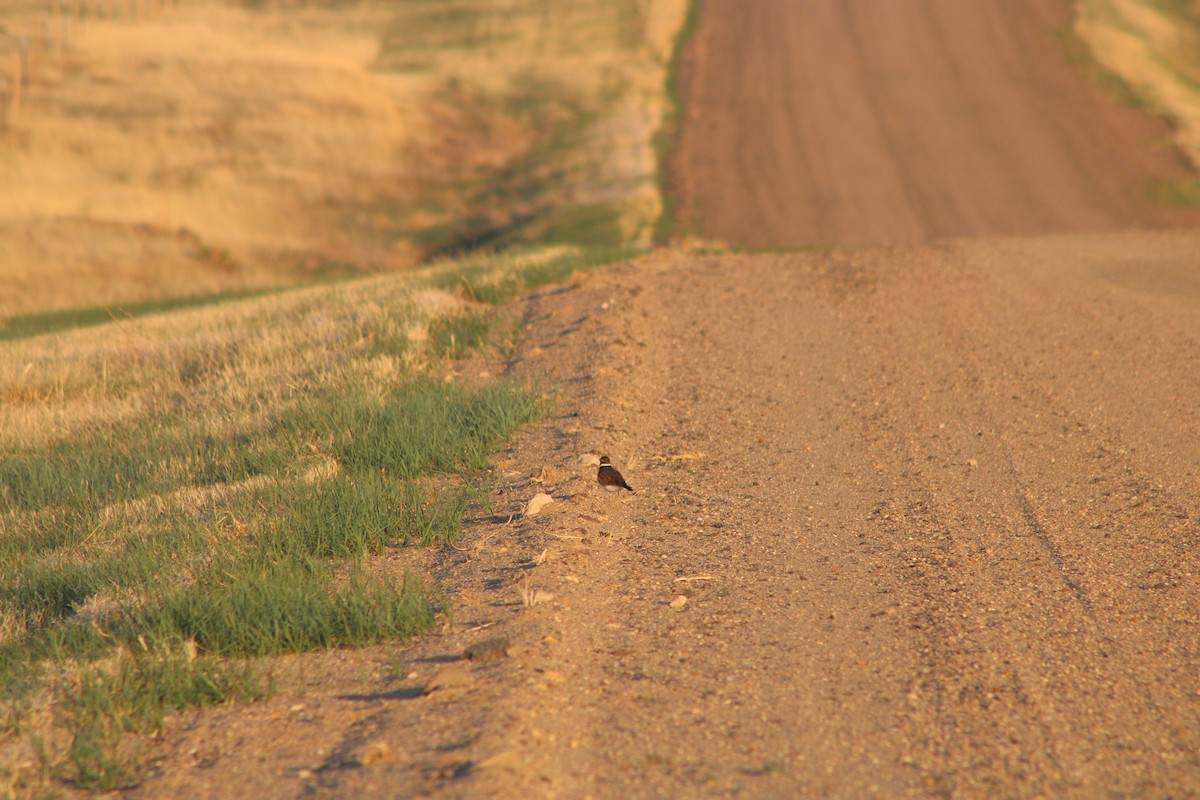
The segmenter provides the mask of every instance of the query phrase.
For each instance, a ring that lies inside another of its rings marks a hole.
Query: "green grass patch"
[[[288,557],[359,558],[380,553],[390,546],[408,544],[449,544],[457,538],[469,500],[466,490],[446,490],[429,500],[416,482],[389,477],[379,470],[361,470],[355,474],[340,473],[331,479],[314,482],[290,498],[285,517],[261,536],[260,545],[264,551]]]
[[[439,318],[430,324],[428,341],[430,352],[434,357],[458,359],[464,357],[481,346],[487,341],[492,322],[490,317],[485,313],[466,313],[457,315]]]
[[[51,447],[49,455],[32,450],[4,460],[8,479],[39,468],[45,475],[0,497],[0,604],[32,632],[69,621],[91,597],[118,590],[137,597],[169,588],[191,561],[220,541],[222,519],[258,529],[258,548],[281,558],[358,559],[397,544],[445,544],[457,537],[468,502],[467,490],[457,487],[426,497],[417,481],[426,475],[473,473],[485,468],[489,453],[519,426],[538,416],[539,401],[523,387],[500,383],[473,388],[431,379],[408,381],[380,398],[346,390],[309,398],[277,416],[256,444],[235,439],[192,439],[176,450],[139,445],[136,428],[118,437],[103,435]],[[265,485],[232,493],[203,514],[149,505],[105,513],[105,506],[198,487],[222,477],[240,480],[255,473],[269,479]],[[331,478],[308,481],[289,478],[289,470],[310,443],[334,457],[340,470]],[[257,450],[274,454],[270,459],[236,455]],[[68,447],[71,459],[61,458],[62,446]]]
[[[501,382],[474,387],[408,375],[388,391],[339,379],[241,425],[217,426],[190,407],[99,426],[44,447],[22,447],[0,460],[0,620],[18,632],[0,647],[0,698],[11,708],[54,674],[78,664],[80,687],[60,700],[71,710],[73,744],[54,766],[54,774],[94,789],[119,788],[136,780],[139,760],[129,736],[153,729],[155,716],[179,707],[257,696],[233,683],[248,658],[405,639],[430,628],[440,606],[421,580],[371,571],[366,560],[394,546],[447,544],[456,540],[473,497],[472,480],[506,436],[541,412],[536,396],[523,387]],[[434,322],[433,350],[438,357],[456,357],[486,342],[490,326],[486,315],[467,315]],[[116,672],[106,666],[116,654],[192,641],[208,656],[191,667],[165,657],[130,659]],[[221,369],[195,368],[196,390],[221,379]],[[130,707],[130,696],[147,692],[159,697],[149,711]],[[309,475],[302,467],[317,453],[334,471]],[[202,495],[209,486],[220,491],[207,500],[172,500]],[[359,348],[368,354],[378,343],[366,336]],[[183,698],[162,682],[179,682]]]
[[[282,473],[295,457],[295,444],[269,435],[267,431],[230,429],[219,435],[208,430],[186,413],[151,415],[133,421],[99,428],[85,435],[63,440],[47,448],[23,448],[0,459],[0,513],[52,509],[69,519],[84,520],[104,506],[191,486],[202,486]],[[76,536],[85,534],[78,522],[70,527]]]
[[[411,480],[430,473],[481,470],[486,464],[488,453],[518,426],[533,419],[539,411],[535,396],[520,386],[497,383],[474,388],[432,379],[421,379],[400,386],[382,398],[357,395],[323,397],[304,402],[278,419],[279,428],[327,447],[342,466],[352,471],[381,470],[395,477]]]
[[[576,244],[583,247],[616,249],[624,244],[625,236],[622,226],[622,209],[618,203],[593,203],[552,210],[540,221],[537,236],[538,241],[547,244]]]
[[[213,433],[184,413],[163,417],[155,416],[105,428],[43,448],[18,449],[0,460],[0,515],[22,513],[27,523],[15,523],[0,551],[58,546],[92,535],[89,525],[99,524],[98,511],[105,506],[190,487],[229,483],[257,476],[283,476],[307,443],[333,439],[335,454],[351,468],[379,465],[409,479],[429,471],[483,468],[488,448],[514,427],[531,419],[535,409],[526,391],[507,384],[468,390],[429,379],[404,383],[383,399],[371,399],[354,390],[337,390],[299,403],[292,411],[277,414],[273,424]],[[433,322],[430,345],[438,357],[459,357],[485,342],[490,323],[486,315],[463,315]]]
[[[581,249],[567,252],[553,258],[526,263],[513,270],[516,283],[524,290],[531,289],[562,281],[577,271],[581,272],[628,259],[643,251],[627,247],[599,247]]]
[[[205,651],[226,656],[257,656],[366,645],[392,639],[403,640],[432,627],[436,609],[421,580],[408,576],[398,581],[389,575],[365,574],[358,560],[345,567],[332,560],[294,557],[277,558],[263,551],[246,551],[215,558],[190,587],[158,596],[123,623],[113,625],[112,635],[126,637],[135,632],[150,631],[156,639],[178,636],[196,641]]]

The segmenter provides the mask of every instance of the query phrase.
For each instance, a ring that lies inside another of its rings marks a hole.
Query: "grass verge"
[[[458,536],[492,453],[516,428],[540,415],[543,402],[534,390],[505,381],[447,381],[447,362],[493,346],[499,332],[490,306],[524,290],[629,253],[555,247],[473,257],[402,276],[386,276],[196,306],[92,328],[0,343],[0,640],[0,702],[12,723],[0,737],[0,765],[32,764],[13,773],[14,795],[59,781],[105,790],[130,786],[139,780],[141,736],[161,729],[168,715],[181,708],[261,698],[272,690],[270,656],[404,639],[428,629],[444,606],[434,588],[415,575],[384,568],[379,556],[401,546],[447,545]]]

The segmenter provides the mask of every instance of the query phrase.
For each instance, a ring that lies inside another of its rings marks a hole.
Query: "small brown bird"
[[[634,491],[627,483],[619,471],[612,466],[609,456],[601,456],[600,463],[597,475],[597,481],[601,487],[607,491],[614,492],[623,489],[633,492]]]

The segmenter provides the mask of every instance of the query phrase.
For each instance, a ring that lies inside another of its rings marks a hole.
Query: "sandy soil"
[[[1175,153],[1148,145],[1158,126],[1106,102],[1054,58],[1051,32],[1066,4],[1028,3],[1003,16],[997,3],[930,2],[910,18],[856,2],[746,5],[745,28],[712,0],[701,20],[697,119],[685,126],[687,176],[713,234],[742,244],[903,240],[911,243],[759,255],[663,252],[531,297],[511,310],[526,320],[525,342],[510,361],[466,364],[463,377],[501,370],[555,389],[558,411],[497,457],[495,512],[472,525],[458,549],[395,557],[438,574],[456,604],[453,624],[409,647],[306,657],[279,667],[280,695],[265,704],[179,716],[146,753],[156,764],[134,797],[924,797],[1190,797],[1200,792],[1200,232],[1115,230],[1172,221],[1132,201],[1125,185],[1178,166]],[[609,453],[637,492],[605,495],[581,455]],[[459,658],[469,646],[499,635],[510,642],[509,655],[484,664]],[[512,517],[539,491],[556,500],[537,517]],[[710,125],[714,149],[697,158],[696,125]],[[927,140],[914,129],[924,120],[948,138]],[[947,232],[984,236],[924,241]],[[805,170],[831,170],[823,184]]]
[[[706,0],[701,6],[699,30],[686,60],[682,84],[688,107],[674,169],[681,226],[735,245],[762,246],[926,241],[930,237],[1105,230],[1198,223],[1200,215],[1149,206],[1140,200],[1153,181],[1188,177],[1188,161],[1170,145],[1167,125],[1115,102],[1068,63],[1054,32],[1069,29],[1072,11],[1066,0],[991,0],[969,3],[935,0],[914,5],[851,0],[782,3]]]

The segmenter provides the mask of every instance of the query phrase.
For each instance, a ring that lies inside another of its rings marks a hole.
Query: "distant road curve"
[[[1143,199],[1152,180],[1189,177],[1187,161],[1167,143],[1165,123],[1117,103],[1068,62],[1056,34],[1071,23],[1069,0],[701,0],[698,30],[685,53],[681,82],[685,115],[672,169],[681,229],[742,246],[779,246],[847,242],[911,242],[947,237],[1200,225],[1200,213],[1153,207]]]

